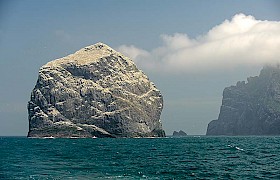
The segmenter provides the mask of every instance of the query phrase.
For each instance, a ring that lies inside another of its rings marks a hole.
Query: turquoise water
[[[0,137],[0,179],[273,179],[280,179],[280,137],[210,137],[202,136],[200,137],[170,138],[116,139],[31,139],[21,137]]]

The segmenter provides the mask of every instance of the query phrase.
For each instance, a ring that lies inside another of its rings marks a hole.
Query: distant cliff
[[[280,135],[280,71],[279,67],[268,66],[263,68],[259,76],[255,77],[251,77],[247,79],[247,83],[243,82],[239,82],[234,86],[224,88],[222,104],[218,120],[213,120],[208,124],[207,135]]]
[[[161,112],[163,107],[163,98],[160,92],[144,73],[136,67],[132,60],[117,52],[103,43],[99,43],[84,48],[71,55],[50,62],[40,68],[38,80],[31,94],[31,98],[28,103],[29,123],[28,137],[45,137],[49,136],[58,137],[148,137],[146,136],[160,137],[165,136],[160,119]]]
[[[172,136],[176,136],[179,137],[183,136],[187,136],[187,133],[183,132],[185,131],[180,130],[179,132],[175,131],[174,131]]]

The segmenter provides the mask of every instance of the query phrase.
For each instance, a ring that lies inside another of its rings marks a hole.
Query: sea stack
[[[175,131],[173,131],[173,135],[172,136],[178,137],[182,137],[187,136],[187,132],[186,134],[184,131],[180,130],[179,132]]]
[[[208,126],[206,135],[280,135],[280,71],[279,66],[265,66],[262,70],[259,76],[247,78],[247,81],[238,82],[235,86],[224,88],[222,104],[218,120],[214,120],[209,123]]]
[[[161,112],[163,107],[163,98],[161,93],[142,71],[138,69],[132,60],[102,43],[97,44],[86,47],[80,50],[75,53],[62,58],[51,61],[40,68],[37,82],[31,94],[31,98],[28,103],[29,123],[29,128],[28,137],[164,137],[165,135],[160,119]]]

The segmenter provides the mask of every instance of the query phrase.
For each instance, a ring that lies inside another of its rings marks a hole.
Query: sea
[[[182,179],[280,179],[280,137],[276,136],[259,137],[255,136],[245,137],[232,137],[188,136],[179,138],[168,137],[164,138],[129,138],[109,139],[105,138],[65,139],[61,138],[55,139],[35,139],[23,137],[0,137],[0,179],[8,180],[11,179],[32,179],[36,180],[67,179],[79,179],[77,180],[89,179]]]

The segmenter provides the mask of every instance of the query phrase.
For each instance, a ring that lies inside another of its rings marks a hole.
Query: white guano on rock
[[[132,60],[102,43],[97,44],[86,47],[68,56],[49,62],[40,68],[38,80],[31,94],[31,98],[28,103],[29,123],[28,137],[129,137],[161,137],[165,136],[160,119],[161,112],[163,107],[163,98],[160,92],[142,71],[138,69]]]

